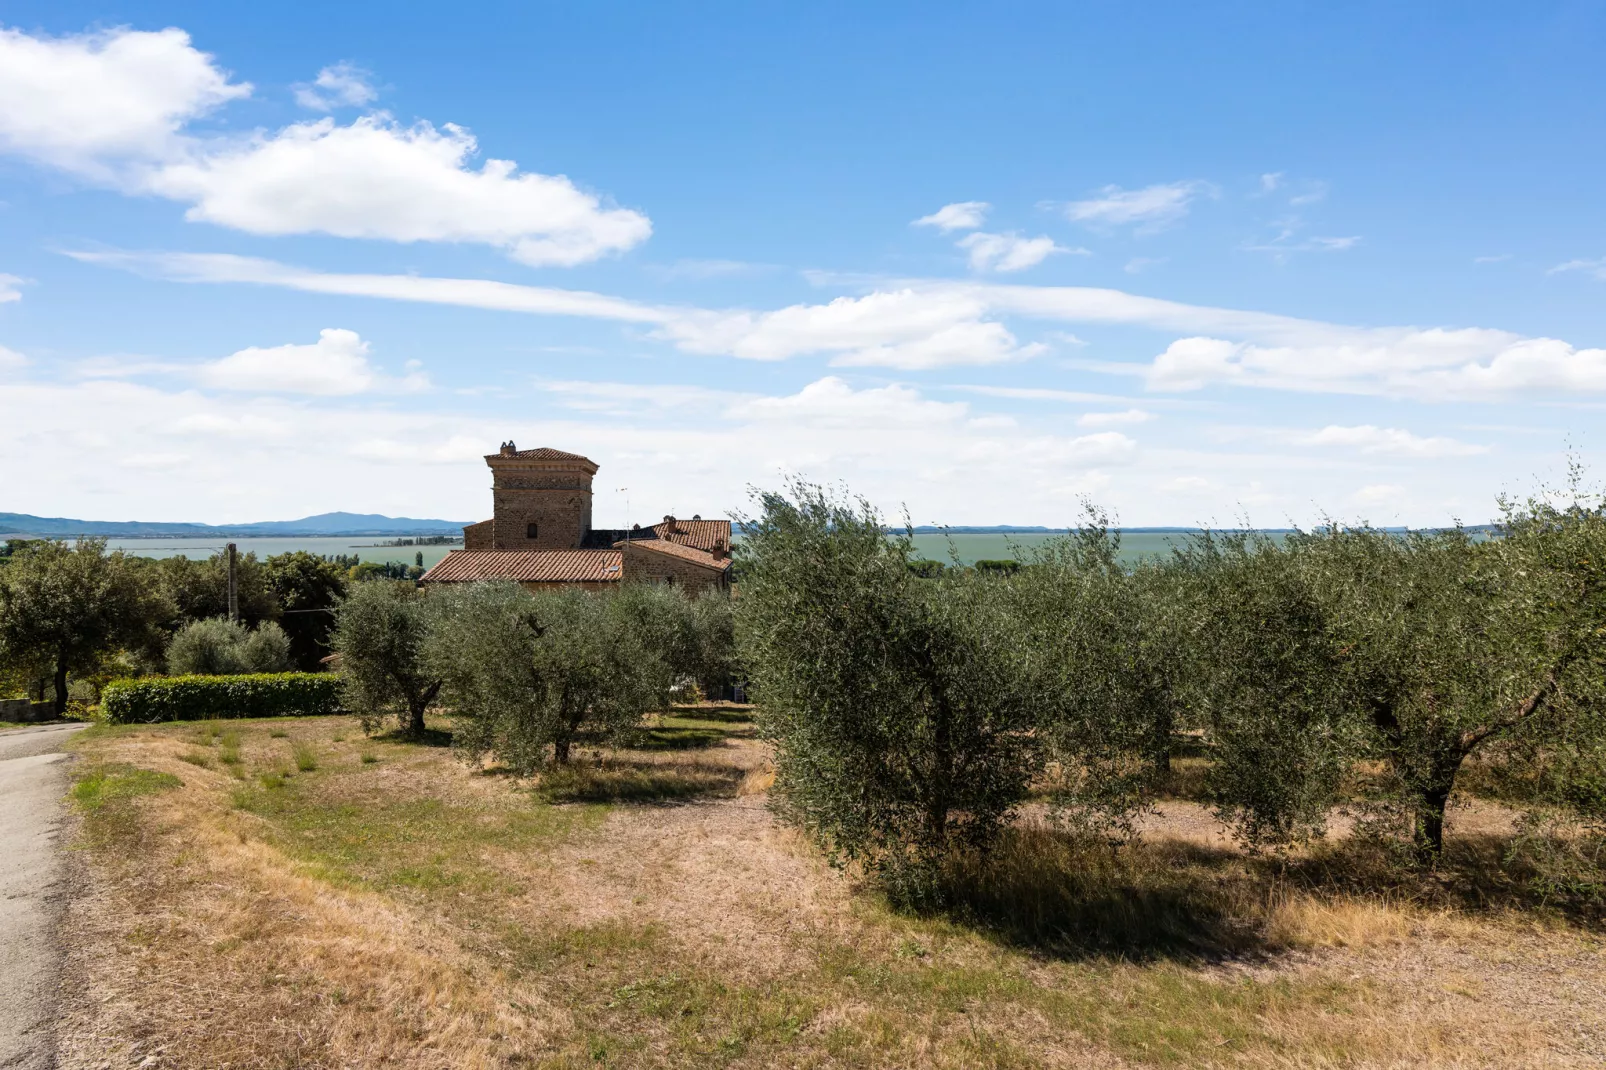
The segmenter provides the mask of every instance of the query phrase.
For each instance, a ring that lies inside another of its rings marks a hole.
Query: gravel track
[[[65,819],[63,799],[68,783],[65,741],[84,724],[34,726],[0,733],[0,980],[0,1068],[49,1068],[55,1065],[54,1024],[61,957],[57,928],[66,896],[65,867],[60,839]]]

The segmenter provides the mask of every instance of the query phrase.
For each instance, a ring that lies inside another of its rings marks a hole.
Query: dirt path
[[[56,929],[64,899],[63,866],[58,840],[63,821],[62,801],[67,784],[65,741],[84,725],[45,725],[0,733],[0,891],[0,978],[4,978],[4,990],[0,997],[0,1068],[45,1068],[55,1065],[53,1026],[60,955]]]

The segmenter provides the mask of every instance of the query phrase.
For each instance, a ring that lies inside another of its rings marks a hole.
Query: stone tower
[[[493,474],[493,510],[491,550],[579,549],[592,527],[592,480],[599,466],[582,456],[550,448],[519,450],[509,441],[495,454],[485,458]]]

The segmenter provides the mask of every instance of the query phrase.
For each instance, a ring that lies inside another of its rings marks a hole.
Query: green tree
[[[1330,608],[1321,597],[1299,539],[1279,540],[1255,533],[1204,533],[1178,551],[1176,565],[1192,576],[1197,597],[1192,601],[1190,676],[1183,684],[1188,701],[1207,730],[1211,759],[1206,783],[1219,811],[1251,845],[1281,844],[1319,834],[1358,746],[1343,652],[1333,630]]]
[[[335,610],[346,592],[345,568],[305,550],[270,556],[266,562],[266,580],[278,604],[278,618],[289,640],[293,665],[303,671],[317,671],[321,661],[330,651],[331,635],[335,626]]]
[[[1327,529],[1296,541],[1326,605],[1366,746],[1365,755],[1384,758],[1390,773],[1382,800],[1405,811],[1419,856],[1430,862],[1443,851],[1445,811],[1463,766],[1475,754],[1499,763],[1514,752],[1586,755],[1600,744],[1600,636],[1606,633],[1606,520],[1595,507],[1560,509],[1538,499],[1520,511],[1511,509],[1501,537],[1481,541],[1461,530],[1398,535],[1369,529]]]
[[[165,657],[169,673],[178,674],[232,675],[250,673],[275,673],[287,671],[291,666],[290,642],[283,629],[276,622],[264,621],[253,630],[223,617],[188,623],[180,628],[167,645]]]
[[[1120,537],[1106,516],[1090,506],[1081,526],[1028,552],[1027,564],[1008,585],[1014,612],[1033,655],[1032,678],[1038,730],[1055,760],[1053,786],[1061,815],[1084,827],[1130,829],[1131,819],[1169,772],[1173,740],[1185,716],[1177,681],[1183,678],[1184,623],[1179,604],[1181,569],[1149,561],[1128,570],[1120,562]]]
[[[664,707],[669,669],[645,639],[632,598],[599,596],[582,591],[529,593],[511,583],[485,583],[450,592],[430,644],[430,661],[445,678],[455,714],[454,743],[470,761],[492,754],[520,776],[537,772],[550,761],[569,762],[574,743],[585,735],[604,742],[639,724],[644,713]]]
[[[738,551],[744,575],[737,620],[740,651],[757,696],[763,733],[775,746],[776,780],[772,798],[780,813],[812,835],[837,861],[861,861],[897,895],[912,900],[931,894],[943,860],[956,848],[986,849],[1018,803],[1040,763],[1026,678],[1027,665],[1001,585],[969,575],[922,580],[908,568],[912,539],[885,537],[882,519],[867,502],[842,500],[813,485],[795,481],[785,493],[762,494],[760,518],[748,522]]]
[[[426,643],[441,608],[441,600],[427,598],[410,585],[382,582],[357,584],[339,608],[332,643],[339,657],[344,703],[360,717],[366,730],[372,732],[394,715],[405,735],[418,739],[425,731],[425,714],[441,690],[443,679],[425,660]]]
[[[185,622],[228,616],[228,579],[227,554],[221,552],[201,560],[194,560],[181,555],[152,561],[141,566],[153,571],[164,596],[172,605],[174,613],[167,626],[170,630]],[[267,568],[250,552],[237,556],[236,567],[238,608],[241,621],[249,626],[279,617],[279,603],[268,581]]]
[[[66,713],[69,673],[90,671],[101,658],[127,643],[140,641],[153,620],[165,615],[160,597],[141,581],[141,574],[121,552],[106,553],[106,539],[83,539],[71,546],[59,541],[46,541],[27,546],[0,572],[0,650],[7,659],[26,664],[49,664],[53,678],[56,716]]]

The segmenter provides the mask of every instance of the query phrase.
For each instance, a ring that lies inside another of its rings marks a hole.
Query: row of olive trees
[[[1208,756],[1207,792],[1245,840],[1257,846],[1291,842],[1319,831],[1335,803],[1352,801],[1407,834],[1426,858],[1442,849],[1445,805],[1468,758],[1530,766],[1578,803],[1606,740],[1599,696],[1606,610],[1601,581],[1606,555],[1606,519],[1597,508],[1556,509],[1540,501],[1509,510],[1500,538],[1479,538],[1459,530],[1405,535],[1336,526],[1280,539],[1252,534],[1199,535],[1165,559],[1122,565],[1117,534],[1097,515],[1008,571],[922,574],[909,569],[910,540],[886,537],[882,518],[868,505],[796,483],[784,494],[765,494],[740,546],[739,645],[777,758],[776,805],[841,859],[861,861],[899,888],[919,895],[953,849],[985,849],[1031,793],[1042,793],[1063,820],[1108,832],[1125,829],[1164,783],[1175,749],[1185,739]]]
[[[452,742],[465,758],[477,762],[490,755],[521,776],[536,772],[550,761],[566,763],[577,740],[614,741],[638,726],[646,713],[667,709],[676,685],[688,680],[721,687],[733,670],[730,600],[714,594],[691,600],[676,588],[630,584],[606,596],[575,590],[531,594],[515,584],[493,582],[422,592],[391,584],[359,585],[341,607],[334,639],[349,707],[360,714],[370,731],[394,719],[406,735],[423,735],[426,710],[441,704],[453,712]]]

